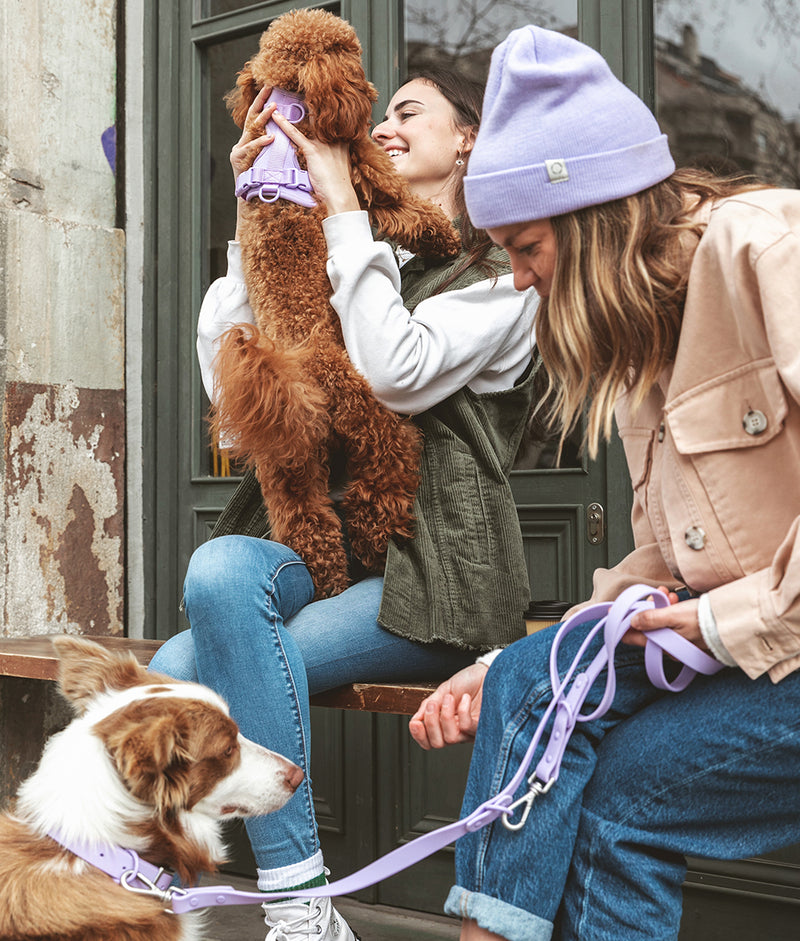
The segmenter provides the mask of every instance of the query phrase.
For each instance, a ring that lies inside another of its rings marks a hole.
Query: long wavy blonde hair
[[[692,219],[698,206],[707,201],[766,186],[750,177],[718,177],[704,170],[687,168],[676,171],[669,179],[632,196],[551,218],[557,254],[550,296],[541,300],[536,321],[536,340],[548,374],[549,386],[542,401],[546,412],[541,418],[564,439],[575,426],[589,402],[585,440],[590,456],[595,457],[600,440],[611,436],[615,402],[621,393],[632,390],[634,408],[640,405],[666,366],[675,359],[689,274],[688,252],[702,234],[702,226]]]

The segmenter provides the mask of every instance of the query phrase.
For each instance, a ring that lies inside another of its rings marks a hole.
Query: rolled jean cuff
[[[550,941],[553,931],[553,923],[503,901],[477,892],[473,892],[456,885],[452,887],[444,904],[445,913],[459,917],[471,919],[477,923],[479,927],[494,933],[510,941]]]

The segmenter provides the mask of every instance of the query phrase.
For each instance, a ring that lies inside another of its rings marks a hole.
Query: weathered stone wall
[[[125,244],[123,231],[116,227],[115,142],[117,68],[116,3],[112,0],[11,1],[0,4],[0,250],[0,369],[4,430],[0,514],[0,634],[23,635],[55,632],[118,634],[124,630],[124,470],[125,442],[124,357]]]

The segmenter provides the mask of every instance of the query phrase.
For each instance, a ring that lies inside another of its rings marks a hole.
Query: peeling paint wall
[[[0,42],[5,53],[0,59],[0,383],[4,432],[0,542],[5,565],[0,566],[0,634],[19,636],[47,633],[121,634],[125,625],[124,531],[125,453],[125,233],[116,227],[116,158],[117,4],[112,0],[7,1],[0,4]]]
[[[106,634],[118,632],[123,619],[122,572],[123,516],[122,508],[123,424],[119,396],[102,390],[78,390],[74,385],[38,386],[12,382],[6,389],[5,442],[6,498],[6,542],[13,551],[7,552],[5,612],[9,627],[25,623],[30,634],[54,631]]]

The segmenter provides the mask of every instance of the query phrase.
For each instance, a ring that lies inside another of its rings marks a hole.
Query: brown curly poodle
[[[235,326],[223,336],[216,362],[217,402],[211,423],[233,443],[233,455],[254,467],[269,515],[272,538],[293,548],[307,563],[319,599],[339,593],[350,583],[341,522],[330,497],[330,469],[333,455],[344,455],[348,478],[342,505],[351,552],[369,571],[382,571],[389,540],[411,538],[421,439],[416,426],[377,403],[366,380],[353,368],[345,350],[338,316],[329,304],[331,288],[326,272],[327,251],[321,224],[325,212],[318,207],[307,208],[279,198],[269,203],[256,198],[245,205],[241,241],[246,283],[257,327]],[[268,85],[301,95],[309,116],[296,125],[307,136],[327,142],[350,142],[352,183],[377,232],[417,254],[444,258],[458,254],[459,238],[441,210],[412,194],[384,151],[368,135],[371,107],[378,95],[364,75],[358,38],[350,24],[323,10],[299,10],[279,16],[261,37],[259,53],[246,63],[227,101],[235,122],[242,128],[249,108],[262,86]]]

